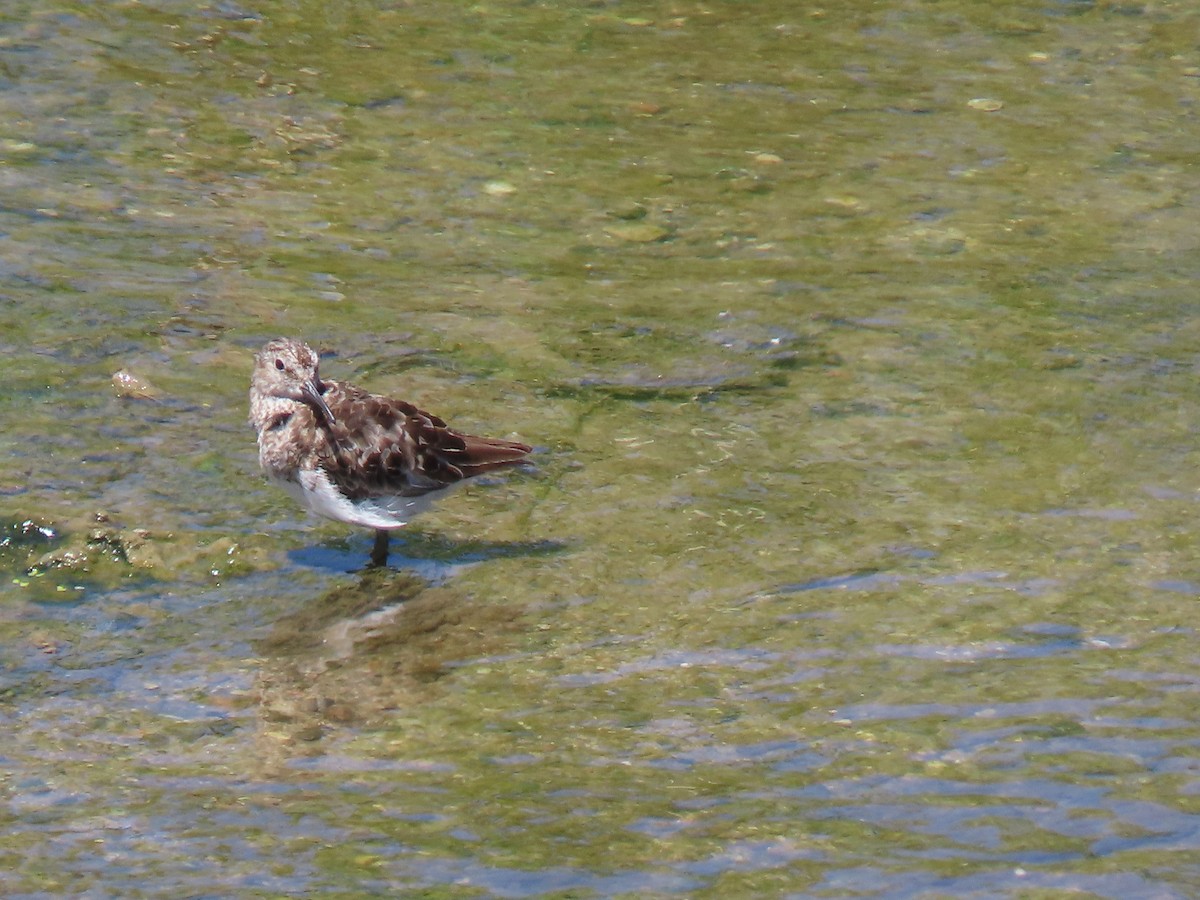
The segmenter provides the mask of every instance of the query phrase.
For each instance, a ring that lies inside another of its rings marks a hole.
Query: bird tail
[[[531,451],[532,447],[519,442],[461,434],[464,447],[451,455],[451,462],[468,477],[520,464]]]

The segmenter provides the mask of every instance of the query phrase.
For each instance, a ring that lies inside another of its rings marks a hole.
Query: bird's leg
[[[389,531],[382,529],[376,529],[374,544],[371,555],[371,565],[377,567],[382,567],[386,566],[389,549]]]

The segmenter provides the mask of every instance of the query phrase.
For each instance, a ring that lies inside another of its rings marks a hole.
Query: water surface
[[[91,3],[39,0],[0,13],[0,329],[7,389],[0,398],[0,712],[7,737],[0,747],[0,884],[6,896],[955,896],[1191,897],[1200,882],[1196,512],[1196,194],[1197,14],[1182,6],[1098,3],[552,4]],[[300,335],[327,352],[324,372],[415,400],[467,430],[518,436],[540,448],[532,469],[455,495],[398,542],[406,572],[361,574],[371,537],[305,518],[259,476],[244,403],[252,350],[278,334]]]

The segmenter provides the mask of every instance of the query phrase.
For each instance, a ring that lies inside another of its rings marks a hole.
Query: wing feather
[[[333,482],[353,500],[391,495],[414,497],[451,486],[460,480],[520,463],[532,448],[519,442],[473,436],[454,431],[441,419],[410,403],[374,395],[346,383],[327,381],[324,399],[335,421],[329,429],[330,442],[321,456],[321,464]]]

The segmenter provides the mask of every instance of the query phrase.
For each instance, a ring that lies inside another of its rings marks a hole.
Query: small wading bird
[[[256,355],[250,390],[250,422],[256,428],[260,464],[266,475],[314,513],[345,523],[375,529],[371,565],[386,566],[390,530],[400,528],[464,479],[519,464],[532,449],[524,443],[466,435],[449,428],[443,420],[407,402],[375,395],[347,383],[320,379],[318,355],[301,340],[279,339],[267,343]]]

